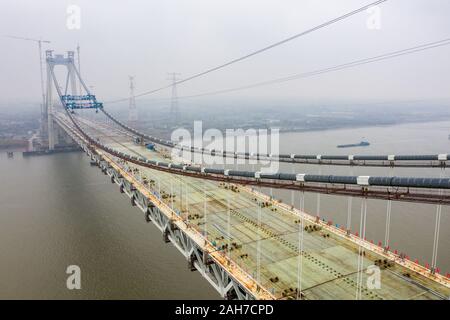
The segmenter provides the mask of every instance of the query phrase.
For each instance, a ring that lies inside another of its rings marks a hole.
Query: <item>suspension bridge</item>
[[[145,221],[151,222],[161,231],[163,241],[172,243],[186,259],[189,270],[197,271],[226,299],[448,299],[450,295],[450,278],[437,267],[437,257],[442,206],[450,205],[450,178],[378,176],[347,176],[300,173],[267,173],[243,170],[236,165],[233,169],[212,167],[183,162],[171,156],[175,152],[189,152],[224,158],[249,159],[331,166],[354,166],[439,168],[443,171],[449,165],[450,157],[446,154],[422,155],[380,155],[376,156],[354,155],[339,156],[327,155],[261,154],[208,149],[181,145],[140,132],[117,119],[107,111],[85,84],[74,63],[74,52],[62,55],[46,51],[47,70],[46,103],[42,113],[45,130],[40,133],[51,151],[64,139],[75,141],[91,158],[91,164],[97,166],[118,186],[118,190],[129,197],[131,205],[142,211]],[[432,265],[421,265],[403,253],[390,250],[389,243],[390,208],[392,201],[425,203],[436,206]],[[348,226],[340,226],[305,212],[305,193],[330,194],[344,197],[361,199],[360,228],[356,233]],[[384,243],[375,243],[365,240],[367,203],[371,198],[387,201],[386,234]],[[286,189],[299,194],[297,204],[286,204],[262,192],[262,188]],[[67,72],[65,82],[59,81],[54,70],[56,66],[63,66]],[[368,285],[377,271],[381,280],[380,287]],[[82,116],[81,108],[98,113],[95,119]],[[155,148],[151,150],[145,147],[146,142],[154,142]],[[55,104],[53,97],[55,91],[57,99]]]

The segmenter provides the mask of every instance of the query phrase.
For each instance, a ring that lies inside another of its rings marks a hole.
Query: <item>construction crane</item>
[[[6,35],[5,37],[19,40],[32,41],[38,44],[39,56],[40,67],[41,87],[42,98],[41,113],[45,103],[45,96],[44,85],[43,72],[42,43],[51,43],[51,42],[47,40],[37,39],[28,38]]]

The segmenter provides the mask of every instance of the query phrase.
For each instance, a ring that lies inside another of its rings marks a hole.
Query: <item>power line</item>
[[[291,41],[338,22],[361,12],[378,5],[389,0],[379,0],[359,8],[355,10],[321,24],[312,28],[282,40],[260,49],[230,61],[191,76],[176,82],[177,85],[194,79],[218,70],[226,67],[254,56]],[[134,97],[139,97],[155,93],[171,87],[175,84],[171,84],[164,86],[158,88],[141,93]],[[107,103],[112,103],[121,102],[127,100],[127,98],[124,98],[111,101],[107,101]]]
[[[435,48],[448,45],[450,44],[450,38],[447,39],[431,43],[397,51],[373,57],[342,64],[327,68],[304,73],[302,73],[257,83],[251,84],[244,86],[199,94],[179,97],[179,99],[183,99],[199,97],[220,94],[249,89],[262,86],[286,82],[303,78],[306,78],[326,73],[328,73],[363,65],[407,55]]]
[[[283,77],[269,80],[232,88],[213,91],[197,94],[177,97],[180,99],[187,99],[221,94],[244,90],[275,84],[311,77],[323,74],[342,70],[385,60],[394,58],[419,52],[443,46],[450,45],[450,38],[445,39],[420,45],[375,56],[341,64],[330,67]],[[152,101],[165,101],[168,99],[155,99]]]

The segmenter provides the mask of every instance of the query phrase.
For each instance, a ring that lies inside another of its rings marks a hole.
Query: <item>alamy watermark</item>
[[[368,12],[369,16],[366,21],[366,25],[369,30],[380,30],[381,28],[381,7],[379,6],[373,6],[367,9],[367,14]]]
[[[67,29],[72,30],[79,30],[81,27],[81,8],[77,5],[72,4],[68,6],[67,5],[66,12],[67,16],[66,17],[66,25]]]
[[[253,165],[258,165],[260,173],[276,173],[279,169],[279,162],[269,160],[270,155],[278,155],[280,146],[279,129],[226,129],[225,134],[220,129],[210,128],[203,132],[203,125],[202,121],[194,121],[193,136],[190,131],[184,128],[179,128],[173,131],[171,135],[171,141],[177,145],[172,150],[172,159],[177,160],[182,163],[186,163],[203,164],[211,166],[216,165],[231,165],[235,164],[242,165],[248,164]],[[198,150],[204,147],[205,153],[189,151],[192,146]],[[235,156],[222,156],[225,151],[229,153],[234,153]],[[210,155],[212,151],[215,155]],[[260,157],[256,157],[259,153]]]
[[[67,29],[72,30],[79,30],[81,27],[81,10],[80,6],[73,4],[67,5],[66,12],[67,16],[66,17],[66,25]],[[369,16],[366,20],[366,25],[369,30],[381,30],[381,6],[373,6],[365,10]]]
[[[366,281],[366,285],[369,290],[381,289],[381,271],[379,267],[375,265],[371,265],[367,267],[366,272],[368,276]]]
[[[67,289],[72,290],[80,290],[81,288],[81,270],[79,266],[75,265],[69,265],[66,270],[66,273],[69,274],[69,275],[66,281],[66,285]]]

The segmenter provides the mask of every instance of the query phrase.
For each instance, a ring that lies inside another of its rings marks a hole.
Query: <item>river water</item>
[[[317,132],[297,133],[287,133],[282,135],[280,146],[281,153],[313,154],[410,154],[429,154],[450,153],[450,122],[442,122],[415,124],[406,124],[393,126],[335,130]],[[392,206],[389,243],[392,251],[397,250],[406,254],[413,260],[417,260],[423,265],[431,262],[437,205],[432,205],[398,202],[393,202]],[[298,173],[309,173],[343,175],[360,175],[430,177],[450,177],[450,169],[442,170],[438,168],[405,168],[331,167],[308,165],[298,165],[293,168]],[[348,197],[321,195],[318,202],[318,195],[307,194],[305,206],[306,211],[314,215],[319,211],[321,217],[336,224],[345,226],[347,222],[348,206]],[[368,200],[366,235],[367,240],[384,243],[387,205],[386,201],[376,200]],[[449,206],[443,206],[442,211],[437,264],[443,274],[450,272],[450,210]],[[356,198],[352,200],[351,213],[351,223],[353,231],[358,231],[360,227],[361,201]],[[360,142],[363,138],[371,143],[370,147],[348,148],[335,148],[339,144]],[[283,199],[287,204],[292,202],[290,191],[273,192],[274,196]],[[291,172],[292,167],[287,164],[281,164],[280,171],[285,172]],[[294,205],[298,206],[299,196],[294,193]]]
[[[113,184],[95,167],[90,167],[88,158],[81,152],[24,158],[17,152],[12,160],[4,153],[0,153],[0,299],[32,298],[43,299],[55,298],[68,299],[121,299],[125,298],[172,299],[194,299],[221,298],[197,272],[188,271],[186,259],[173,247],[163,242],[161,233],[151,223],[147,224],[142,213],[131,206],[128,198],[118,192],[118,186]],[[392,126],[282,134],[280,151],[284,153],[311,154],[427,154],[450,152],[450,122],[421,123]],[[413,259],[418,258],[421,263],[431,262],[436,206],[401,203],[393,203],[390,233],[390,247],[406,253]],[[326,167],[297,165],[294,171],[327,174],[435,176],[449,176],[450,172],[437,169],[396,169],[366,168]],[[367,240],[384,241],[386,203],[370,199],[367,216]],[[348,198],[322,195],[320,201],[321,216],[338,224],[346,224]],[[450,272],[450,210],[445,206],[442,211],[438,263],[442,273]],[[82,290],[68,290],[66,286],[66,267],[77,264],[81,269]],[[360,201],[354,198],[352,206],[352,230],[359,230]],[[363,137],[371,143],[368,148],[336,149],[337,144],[359,142]],[[315,215],[318,208],[317,195],[306,195],[306,211]],[[290,203],[291,193],[274,191],[274,195]],[[282,163],[281,171],[289,172],[293,169]],[[299,201],[299,195],[294,193],[294,205]]]

